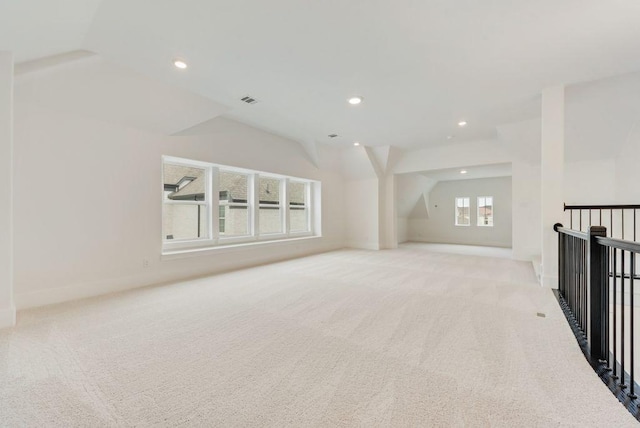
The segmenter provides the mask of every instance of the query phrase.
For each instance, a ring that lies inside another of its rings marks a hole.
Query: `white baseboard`
[[[9,308],[3,309],[0,310],[0,329],[7,328],[15,326],[16,320],[16,310],[14,306]]]
[[[303,257],[343,248],[342,242],[338,242],[307,249],[301,249],[297,253],[276,257],[267,256],[263,259],[255,259],[250,262],[230,267],[229,269],[221,268],[207,272],[201,272],[197,274],[189,274],[189,270],[171,271],[152,271],[130,276],[110,278],[83,283],[73,284],[68,286],[37,290],[29,292],[16,292],[14,298],[16,309],[21,310],[55,304],[130,290],[143,287],[182,281],[218,274],[229,270],[242,269],[267,263],[273,263],[299,257]]]
[[[541,257],[537,256],[532,258],[531,262],[537,278],[541,285],[542,285],[542,266]]]
[[[38,290],[24,293],[16,293],[14,297],[16,308],[20,310],[60,303],[108,294],[146,286],[162,282],[161,278],[151,275],[142,277],[140,276],[135,276],[124,278],[112,278],[88,283],[76,284],[69,286]]]

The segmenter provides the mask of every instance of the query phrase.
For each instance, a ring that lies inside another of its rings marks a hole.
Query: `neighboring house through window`
[[[311,196],[315,187],[319,188],[319,183],[314,181],[207,163],[163,156],[163,249],[167,251],[262,240],[284,239],[292,237],[313,235]]]
[[[494,210],[493,201],[493,197],[489,196],[484,197],[477,197],[477,225],[482,226],[493,227],[493,216]]]

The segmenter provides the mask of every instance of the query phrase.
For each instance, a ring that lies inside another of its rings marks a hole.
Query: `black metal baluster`
[[[577,267],[576,286],[576,295],[577,299],[576,303],[577,311],[577,321],[579,325],[581,330],[583,330],[582,319],[582,299],[581,290],[582,260],[581,254],[582,248],[582,240],[577,239],[577,243],[576,260],[578,268]]]
[[[579,265],[580,259],[579,255],[580,249],[580,240],[576,237],[575,244],[575,260],[577,268],[575,278],[575,300],[576,316],[576,320],[579,324],[580,320],[580,291],[579,287],[580,273],[580,263]]]
[[[630,252],[630,382],[630,390],[629,397],[636,399],[637,397],[634,390],[635,383],[634,368],[635,364],[634,355],[634,283],[635,261],[636,253]]]
[[[568,228],[573,229],[573,209],[571,209],[569,210],[570,214],[570,227]]]
[[[580,243],[577,238],[573,237],[573,257],[574,263],[576,267],[573,277],[573,316],[577,323],[578,319],[578,275],[580,275],[579,267],[576,262],[578,257],[578,246]]]
[[[560,295],[564,297],[564,285],[565,277],[564,279],[565,265],[565,260],[564,237],[564,233],[559,233],[558,237],[559,249],[558,247],[559,255],[559,291]]]
[[[625,226],[624,218],[624,214],[625,210],[623,208],[621,211],[621,220],[622,234],[622,238],[620,239],[625,239],[625,230],[624,226]],[[623,272],[624,274],[624,271]]]
[[[580,209],[579,212],[579,230],[582,231],[582,209]]]
[[[567,303],[572,312],[572,290],[573,272],[574,268],[573,263],[573,237],[568,236],[568,252],[569,256],[568,259],[570,264],[569,269],[570,269],[568,277],[568,290],[567,288],[568,296]]]
[[[588,241],[583,241],[583,285],[584,307],[583,317],[584,319],[584,324],[585,338],[587,337],[589,321],[588,317],[589,317],[588,307],[589,303],[588,277],[588,262],[587,264],[588,256]]]
[[[583,280],[583,291],[585,298],[584,310],[584,314],[585,336],[588,332],[589,320],[589,305],[590,299],[589,299],[588,276],[588,245],[589,241],[584,241],[583,244],[584,249],[583,256],[584,273]]]
[[[573,314],[573,291],[574,271],[575,267],[573,253],[574,237],[570,236],[568,237],[569,243],[569,252],[570,268],[568,286],[568,298],[567,302],[571,311],[571,314]]]
[[[614,237],[613,217],[613,209],[610,209],[610,232],[609,236],[612,237]]]
[[[602,270],[606,275],[606,279],[603,292],[605,297],[604,300],[604,305],[606,309],[606,316],[603,318],[605,323],[604,332],[605,330],[605,342],[606,344],[605,349],[606,361],[609,368],[611,367],[610,348],[610,317],[611,315],[609,303],[610,299],[610,282],[608,274],[609,270],[609,263],[610,251],[609,247],[606,247],[607,256],[602,258]]]
[[[613,261],[611,270],[613,274],[613,361],[612,359],[613,372],[612,379],[618,379],[617,372],[617,291],[616,287],[617,283],[616,271],[617,261],[617,249],[614,248],[613,251],[612,261]]]
[[[621,381],[620,388],[626,388],[627,386],[625,383],[625,308],[624,304],[625,298],[625,251],[621,249],[621,311],[620,309],[621,317],[621,366],[620,375]]]
[[[572,296],[571,300],[572,312],[574,319],[576,318],[576,304],[578,300],[578,295],[576,291],[576,285],[578,281],[578,266],[576,262],[577,253],[578,239],[574,235],[573,240],[573,247],[571,250],[574,268],[573,269],[573,278],[571,278],[571,292]]]

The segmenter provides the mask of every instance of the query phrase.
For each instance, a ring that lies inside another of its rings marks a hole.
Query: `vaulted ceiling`
[[[14,51],[18,63],[78,49],[90,50],[111,61],[204,96],[228,108],[227,116],[297,140],[347,145],[357,140],[371,146],[423,147],[447,143],[449,134],[462,141],[495,137],[497,127],[538,117],[540,89],[551,85],[580,82],[640,69],[640,3],[636,0],[485,0],[394,0],[382,1],[348,0],[234,0],[154,0],[6,0],[0,3],[0,50]],[[347,97],[360,94],[365,100],[359,107],[346,104]],[[186,70],[176,70],[172,64],[174,58],[183,58],[190,67]],[[248,94],[260,102],[248,106],[239,99]],[[457,127],[458,120],[468,121],[466,128]],[[340,136],[332,140],[326,136],[333,132]]]

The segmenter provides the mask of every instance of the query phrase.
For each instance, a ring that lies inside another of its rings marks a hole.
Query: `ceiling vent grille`
[[[241,102],[242,101],[248,104],[255,104],[259,101],[254,98],[249,96],[244,96],[246,97],[241,98]]]
[[[339,136],[336,134],[329,134],[328,137],[331,138],[335,138]]]

